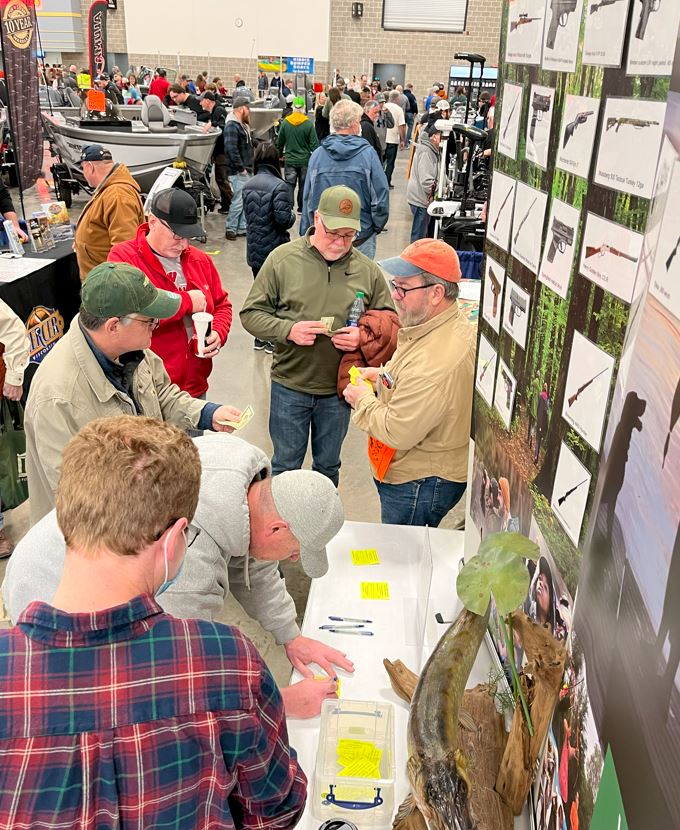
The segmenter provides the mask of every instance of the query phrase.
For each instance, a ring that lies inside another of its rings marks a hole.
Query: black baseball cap
[[[98,144],[90,144],[82,147],[80,158],[78,163],[79,167],[83,162],[112,161],[113,159],[111,151]]]
[[[203,100],[216,101],[216,97],[214,93],[210,90],[207,90],[199,97]]]
[[[176,188],[170,188],[157,193],[152,202],[150,212],[168,225],[175,234],[187,239],[192,239],[204,236],[204,231],[198,220],[198,212],[196,202],[186,191]]]

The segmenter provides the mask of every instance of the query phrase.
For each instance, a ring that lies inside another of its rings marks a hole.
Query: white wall
[[[292,10],[291,6],[278,0],[194,0],[193,4],[181,0],[127,0],[125,7],[128,52],[148,54],[153,53],[232,57],[255,58],[259,55],[285,55],[299,57],[312,57],[319,61],[329,60],[330,0],[316,0]]]

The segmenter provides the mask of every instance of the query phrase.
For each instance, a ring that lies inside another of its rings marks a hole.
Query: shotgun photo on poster
[[[509,239],[512,221],[516,183],[515,179],[495,169],[492,179],[491,191],[487,213],[487,238],[507,253],[509,249]]]
[[[518,182],[515,203],[511,241],[511,246],[512,255],[530,270],[533,274],[537,274],[539,268],[548,196],[547,193],[535,189],[522,182]]]
[[[608,67],[621,67],[623,47],[625,40],[626,26],[631,0],[586,0],[585,23],[585,31],[582,58],[584,64]]]
[[[514,160],[516,159],[520,125],[522,121],[523,91],[523,86],[505,83],[503,93],[503,106],[499,125],[497,129],[498,137],[497,150],[501,153]]]

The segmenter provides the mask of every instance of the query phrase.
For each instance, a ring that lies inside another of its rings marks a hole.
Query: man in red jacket
[[[166,95],[170,86],[170,83],[167,79],[166,74],[166,70],[162,68],[158,68],[150,85],[149,90],[149,94],[158,96],[162,103]]]
[[[219,274],[208,256],[190,244],[188,240],[204,234],[198,220],[196,205],[192,197],[183,190],[173,188],[157,193],[152,203],[148,223],[141,224],[134,239],[114,245],[109,254],[109,261],[130,263],[144,272],[156,287],[181,294],[180,310],[172,317],[161,321],[153,333],[151,349],[162,359],[171,381],[194,397],[200,397],[207,391],[212,362],[227,339],[232,320],[232,307],[227,293],[222,287]],[[198,357],[192,314],[203,310],[213,315],[212,331],[205,341],[204,357]]]

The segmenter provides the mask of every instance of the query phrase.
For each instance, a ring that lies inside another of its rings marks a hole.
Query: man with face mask
[[[374,385],[374,393],[365,384],[349,385],[344,391],[344,397],[355,410],[354,423],[369,434],[369,457],[381,503],[381,518],[384,523],[437,526],[463,495],[466,486],[474,369],[475,330],[458,306],[457,299],[461,270],[456,252],[442,240],[422,239],[408,246],[401,255],[381,262],[382,268],[391,275],[390,286],[401,324],[396,352],[383,369],[363,368],[360,374]]]
[[[0,724],[0,815],[12,817],[11,824],[53,826],[57,802],[59,821],[64,827],[93,826],[106,814],[121,826],[195,828],[198,814],[206,826],[275,827],[282,830],[296,825],[305,804],[306,779],[288,742],[282,696],[254,645],[235,628],[201,620],[176,618],[164,612],[156,599],[178,578],[199,529],[191,525],[199,495],[201,464],[196,446],[177,428],[151,418],[124,416],[91,421],[66,445],[57,493],[55,524],[62,530],[62,564],[50,600],[30,602],[12,629],[0,632],[2,720]],[[41,701],[26,718],[26,700]]]
[[[233,194],[227,217],[225,235],[227,240],[234,240],[239,236],[246,236],[246,220],[243,205],[243,188],[253,172],[254,153],[250,126],[250,100],[238,95],[233,102],[233,110],[227,117],[224,130],[224,150],[226,161],[226,170]]]

